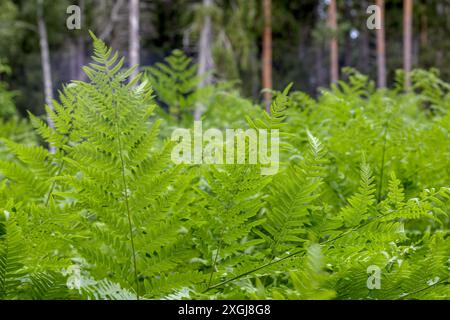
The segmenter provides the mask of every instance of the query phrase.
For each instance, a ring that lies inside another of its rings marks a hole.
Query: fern
[[[0,224],[0,251],[1,249],[0,258],[0,294],[2,299],[9,298],[9,299],[18,298],[21,282],[21,278],[25,276],[26,272],[23,261],[24,259],[24,252],[21,247],[21,240],[20,229],[16,226],[13,218],[5,221]],[[6,219],[5,211],[3,213],[4,219]]]
[[[276,257],[280,254],[293,249],[297,246],[300,246],[307,238],[307,231],[310,220],[310,216],[321,208],[316,201],[320,194],[320,188],[323,181],[324,170],[322,166],[324,163],[324,150],[321,144],[312,134],[308,133],[310,148],[308,154],[300,164],[292,163],[283,174],[278,175],[276,180],[272,183],[270,196],[268,202],[269,209],[267,215],[267,222],[262,226],[265,233],[259,232],[260,236],[264,238],[270,245],[270,250],[269,255]]]
[[[38,117],[30,115],[32,124],[45,143],[40,145],[33,136],[27,136],[27,124],[15,120],[1,121],[0,170],[0,299],[7,299],[412,299],[449,299],[449,281],[450,167],[448,85],[433,72],[417,71],[413,74],[414,92],[403,92],[403,88],[375,90],[368,77],[348,69],[348,80],[338,83],[315,99],[300,92],[289,93],[292,86],[275,93],[269,114],[222,83],[199,90],[195,64],[178,50],[165,61],[133,79],[133,69],[123,69],[123,59],[93,35],[94,44],[93,62],[84,68],[89,80],[72,82],[63,88],[48,114],[55,125],[53,129]],[[190,126],[193,108],[200,102],[206,106],[205,127],[244,128],[280,130],[280,150],[279,173],[264,177],[258,164],[195,165],[173,164],[170,158],[173,144],[165,139],[174,125]],[[368,270],[375,265],[381,273],[379,290],[368,288]]]
[[[165,59],[165,63],[157,63],[155,66],[148,68],[147,76],[149,80],[153,85],[158,97],[165,105],[168,109],[170,115],[179,121],[182,115],[186,116],[194,110],[195,104],[206,92],[212,90],[208,87],[198,90],[197,89],[202,78],[197,75],[197,65],[193,64],[191,59],[185,55],[181,50],[174,50],[170,56]]]

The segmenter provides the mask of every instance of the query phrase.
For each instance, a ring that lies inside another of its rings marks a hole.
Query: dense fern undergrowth
[[[136,78],[130,79],[133,70],[122,69],[123,60],[95,36],[93,62],[84,68],[88,82],[74,81],[66,85],[48,113],[55,127],[48,127],[46,119],[30,115],[33,133],[28,123],[13,117],[0,122],[0,299],[448,299],[450,295],[450,142],[450,85],[441,81],[436,71],[415,70],[412,75],[413,90],[404,90],[401,72],[393,89],[376,90],[368,78],[351,69],[346,70],[347,80],[322,90],[317,100],[301,92],[274,92],[270,114],[238,94],[233,83],[221,83],[199,88],[195,65],[180,51],[175,51],[166,61],[146,70]],[[199,106],[204,108],[203,125],[212,128],[264,128],[281,130],[281,154],[278,174],[263,176],[257,165],[176,165],[169,159],[173,145],[169,138],[173,128],[193,126],[193,109]],[[379,270],[379,287],[368,286],[371,267]]]

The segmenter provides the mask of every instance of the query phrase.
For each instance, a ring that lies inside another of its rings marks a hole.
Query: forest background
[[[75,79],[85,79],[81,67],[88,63],[92,45],[88,30],[92,31],[128,59],[128,64],[140,63],[141,69],[161,61],[175,49],[181,49],[199,64],[198,73],[208,74],[204,82],[230,80],[243,96],[259,101],[263,101],[262,88],[282,89],[289,83],[294,82],[294,89],[316,96],[320,87],[326,87],[338,78],[342,67],[350,66],[369,76],[381,86],[390,86],[395,78],[395,69],[437,68],[443,80],[450,81],[450,60],[445,58],[450,49],[450,0],[391,0],[387,1],[317,0],[77,0],[0,0],[0,81],[7,83],[15,96],[16,109],[24,116],[28,110],[35,114],[44,114],[44,100],[50,101],[63,84]],[[367,26],[368,6],[379,4],[384,28],[371,30]],[[66,23],[70,15],[66,9],[75,4],[81,9],[81,29],[68,30]]]

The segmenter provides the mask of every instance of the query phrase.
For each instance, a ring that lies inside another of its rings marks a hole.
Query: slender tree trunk
[[[73,80],[77,79],[78,75],[78,71],[77,50],[77,43],[72,39],[68,39],[66,42],[68,43],[69,51],[68,59],[69,63],[69,80]]]
[[[350,41],[350,38],[347,32],[340,40],[341,40],[340,47],[344,49],[342,51],[346,53],[343,55],[343,65],[345,66],[349,66],[351,65],[352,57],[352,42],[354,41]],[[353,18],[351,13],[352,9],[352,5],[349,1],[345,1],[343,2],[344,6],[344,11],[341,16],[344,21],[352,21]]]
[[[140,61],[140,47],[139,24],[139,0],[129,0],[129,60],[131,66],[139,65]],[[138,70],[136,69],[132,76],[133,77],[137,76]]]
[[[103,29],[103,30],[100,34],[99,38],[105,41],[114,42],[114,30],[117,30],[117,24],[121,28],[122,19],[121,18],[120,12],[122,8],[125,4],[125,0],[115,0],[110,13],[109,17],[107,17],[107,22]],[[96,11],[98,15],[103,16],[104,12],[108,9],[107,1],[104,0],[98,1],[98,4],[96,4]]]
[[[255,100],[259,98],[260,90],[260,84],[261,78],[259,72],[259,62],[258,53],[256,49],[252,49],[251,53],[250,66],[251,77],[252,85],[252,96],[253,96]]]
[[[421,25],[420,40],[421,46],[426,47],[428,44],[428,18],[427,16],[426,5],[424,5],[425,7],[423,10],[424,11],[421,17]]]
[[[323,47],[322,43],[317,43],[315,48],[316,52],[315,66],[317,78],[316,81],[316,87],[320,87],[326,85],[326,73],[325,73],[323,68],[324,62],[323,51]]]
[[[82,66],[86,65],[85,60],[85,40],[82,32],[81,34],[81,31],[77,38],[76,43],[76,58],[78,71],[77,75],[77,79],[80,80],[84,81],[86,77],[82,69]],[[81,19],[85,18],[84,17],[85,7],[85,1],[83,0],[79,0],[79,2],[80,10],[82,14]]]
[[[339,78],[339,72],[338,53],[337,30],[337,17],[336,0],[330,0],[328,11],[328,26],[333,33],[332,37],[330,41],[330,79],[332,83],[337,82]]]
[[[424,60],[423,58],[427,50],[428,44],[428,25],[427,6],[426,2],[421,4],[420,29],[419,43],[418,54],[418,62],[416,63],[421,64],[422,60],[425,63],[421,65],[425,67],[428,63],[427,59]]]
[[[371,65],[370,60],[371,62],[370,56],[371,58],[370,49],[370,35],[367,28],[362,28],[361,33],[361,55],[362,59],[359,59],[359,63],[358,64],[359,68],[363,73],[368,74],[370,73]]]
[[[412,0],[404,0],[404,5],[403,12],[404,10],[403,23],[403,57],[404,61],[405,81],[405,88],[408,89],[411,87],[411,82],[410,75],[412,63],[412,13],[413,9],[412,5],[413,5]]]
[[[84,81],[86,77],[82,69],[82,67],[86,64],[85,61],[85,46],[84,39],[82,35],[80,35],[77,39],[76,48],[77,46],[76,51],[77,71],[78,71],[77,75],[77,79],[80,80]]]
[[[69,44],[70,52],[70,73],[69,80],[85,80],[85,75],[81,67],[85,65],[84,55],[85,53],[85,45],[84,40],[83,33],[79,31],[75,31],[75,38],[66,38]],[[80,8],[81,15],[81,19],[83,19],[84,7],[84,0],[79,0],[78,4]]]
[[[272,90],[272,29],[271,25],[272,5],[271,0],[263,0],[264,27],[263,33],[262,60],[262,84],[264,89]],[[267,112],[270,112],[271,94],[270,92],[264,92],[264,101]]]
[[[379,8],[380,12],[380,17],[379,17],[381,24],[381,28],[376,30],[376,35],[377,43],[376,41],[377,51],[377,58],[378,80],[378,88],[382,88],[386,87],[386,69],[385,46],[385,35],[384,6],[384,0],[377,0],[376,3]]]
[[[208,9],[212,6],[213,2],[212,0],[203,0],[203,6],[207,13],[204,17],[198,46],[198,75],[202,78],[199,84],[199,87],[203,87],[211,84],[213,80],[211,73],[214,66],[214,63],[212,53],[212,24],[210,15]],[[194,115],[195,120],[200,120],[204,107],[201,103],[197,103]]]
[[[37,0],[37,18],[39,39],[41,55],[41,61],[43,76],[43,83],[45,98],[45,102],[48,107],[53,110],[53,92],[51,72],[51,68],[49,50],[48,40],[46,27],[44,17],[44,7],[43,0]],[[55,125],[49,116],[47,120],[49,125],[52,129]]]
[[[322,38],[317,37],[317,38],[313,36],[313,40],[315,57],[315,61],[314,65],[316,77],[315,78],[315,87],[316,91],[318,88],[326,85],[326,68],[324,68],[325,62],[324,55],[324,51],[325,43]],[[323,22],[323,18],[322,11],[320,6],[316,6],[315,16],[319,24]]]

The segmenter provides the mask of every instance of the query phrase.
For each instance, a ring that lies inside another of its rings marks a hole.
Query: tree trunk
[[[76,45],[76,58],[78,71],[77,75],[77,79],[83,81],[87,78],[86,77],[82,69],[82,67],[86,64],[85,61],[85,40],[82,32],[81,34],[81,31],[77,38]],[[85,1],[83,0],[79,0],[80,12],[81,10],[82,16],[82,20],[85,10]]]
[[[377,53],[377,58],[378,80],[378,88],[382,88],[386,87],[386,69],[385,46],[385,36],[384,7],[384,0],[377,0],[376,3],[379,8],[380,12],[380,18],[381,28],[376,30],[376,35],[377,43],[376,41]]]
[[[349,66],[351,65],[352,57],[352,42],[347,32],[344,36],[340,39],[341,41],[340,45],[343,50],[345,53],[343,56],[343,65],[345,66]],[[343,11],[341,16],[344,21],[352,21],[353,19],[351,11],[352,11],[352,4],[346,1],[343,2],[344,7],[344,11]]]
[[[272,5],[271,0],[263,0],[264,27],[263,34],[262,72],[262,84],[264,89],[272,90],[272,32],[271,25]],[[264,92],[264,101],[266,108],[267,112],[270,112],[271,94],[270,92]]]
[[[130,38],[129,45],[129,57],[130,67],[134,66],[139,65],[140,61],[140,53],[139,20],[139,0],[129,0],[129,40]],[[138,73],[138,69],[137,68],[132,75],[132,77],[136,77]]]
[[[418,61],[417,63],[422,65],[422,67],[426,67],[428,64],[428,59],[423,60],[426,54],[428,46],[428,18],[427,13],[428,15],[427,4],[425,3],[421,3],[420,12],[421,12],[420,19],[420,28],[419,43],[419,47],[417,53],[418,57]],[[423,65],[421,62],[423,61]]]
[[[403,12],[404,10],[403,22],[403,52],[404,65],[405,77],[405,89],[409,89],[411,86],[411,81],[410,76],[412,61],[412,13],[413,9],[412,4],[413,6],[412,0],[404,0],[404,5]]]
[[[371,38],[370,37],[370,33],[368,28],[364,27],[365,28],[361,28],[360,41],[361,59],[358,59],[357,65],[359,70],[368,75],[370,74],[371,66],[371,57],[370,42]],[[369,5],[367,0],[362,0],[359,9],[362,12],[366,12],[366,10]],[[364,14],[364,20],[366,21],[367,17]]]
[[[371,58],[370,41],[370,35],[367,28],[362,28],[361,33],[361,59],[359,59],[358,64],[359,68],[363,73],[368,74],[370,73],[371,66],[370,62]]]
[[[53,110],[53,92],[51,72],[51,68],[49,52],[48,40],[46,27],[44,17],[44,11],[43,0],[38,0],[37,5],[37,14],[38,30],[40,47],[41,55],[41,61],[43,76],[43,83],[45,98],[45,102],[48,107]],[[49,116],[47,120],[49,126],[53,128],[55,123],[51,120]]]
[[[211,84],[213,80],[211,72],[214,66],[214,63],[212,55],[212,24],[210,15],[208,10],[212,4],[212,0],[203,0],[203,6],[207,13],[204,17],[198,46],[198,75],[202,78],[199,84],[199,87],[203,87]],[[204,106],[200,103],[198,103],[195,110],[194,117],[196,120],[200,120],[203,110]]]
[[[422,47],[426,47],[428,44],[428,20],[426,8],[426,4],[424,10],[423,8],[423,13],[421,17],[421,23],[420,42]]]
[[[339,71],[338,54],[337,31],[337,17],[336,0],[330,0],[328,11],[328,26],[332,32],[332,37],[330,41],[330,77],[331,83],[337,82],[339,78]]]
[[[76,47],[76,51],[77,71],[77,79],[83,81],[87,78],[86,77],[82,69],[82,67],[86,64],[85,61],[85,46],[84,39],[82,35],[78,35],[80,36],[77,39]]]
[[[324,62],[323,51],[323,47],[322,43],[317,43],[315,49],[316,52],[315,57],[315,70],[317,78],[316,79],[316,88],[326,85],[326,72],[324,72],[324,67],[323,69]]]
[[[67,39],[66,42],[68,43],[69,51],[68,59],[69,63],[69,77],[68,75],[69,80],[73,80],[77,79],[78,75],[78,71],[77,50],[77,43],[72,39]]]
[[[69,43],[70,53],[70,75],[69,80],[80,80],[85,81],[85,75],[82,68],[85,64],[85,45],[83,33],[80,31],[76,31],[74,38],[68,39]],[[79,0],[78,4],[80,8],[81,16],[83,19],[84,7],[84,0]]]

